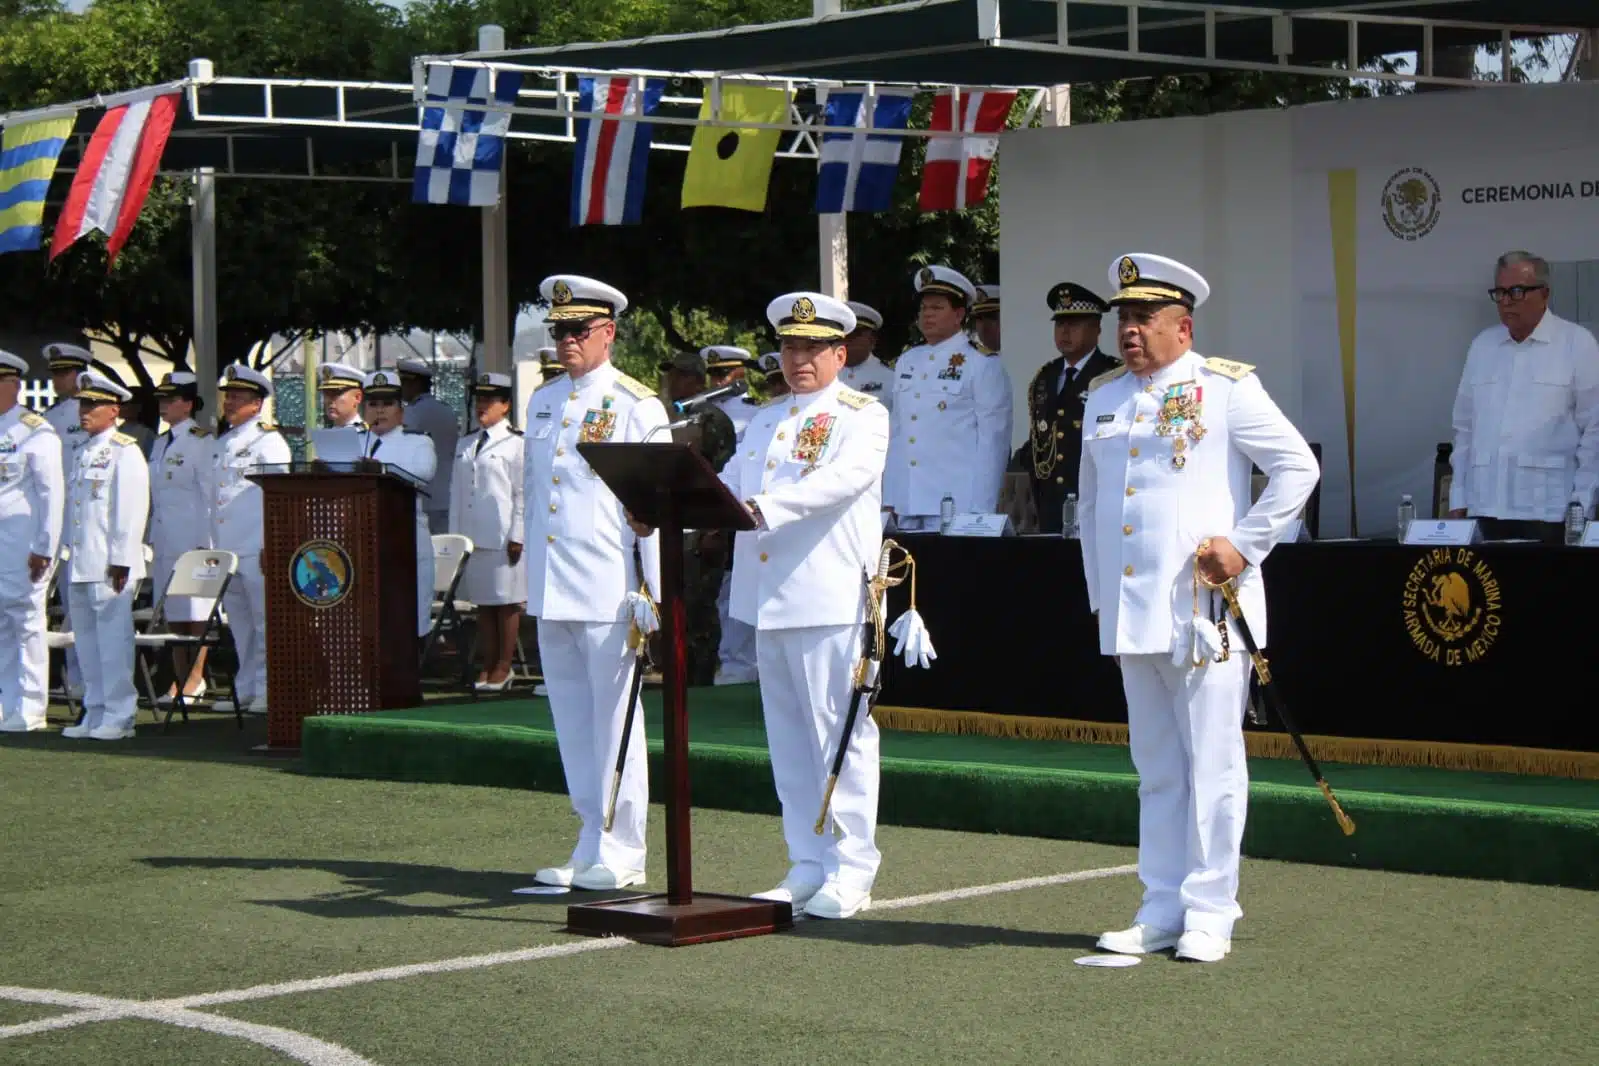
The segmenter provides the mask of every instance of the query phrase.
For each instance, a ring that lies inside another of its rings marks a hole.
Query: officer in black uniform
[[[1068,493],[1076,493],[1083,434],[1082,418],[1090,380],[1121,365],[1121,360],[1098,349],[1102,317],[1111,308],[1101,297],[1079,284],[1064,282],[1053,287],[1046,298],[1054,321],[1054,342],[1061,355],[1047,363],[1037,372],[1028,389],[1029,437],[1013,456],[1012,469],[1029,474],[1041,532],[1059,534],[1062,528],[1062,507]]]

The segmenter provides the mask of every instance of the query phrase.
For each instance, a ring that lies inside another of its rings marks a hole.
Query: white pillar
[[[847,213],[818,215],[819,262],[819,292],[838,299],[848,299],[848,262]],[[841,0],[813,0],[813,16],[820,17],[841,12]],[[817,89],[817,102],[819,107],[826,103],[825,89]],[[818,135],[818,149],[821,142]]]
[[[483,324],[482,334],[483,352],[481,371],[511,373],[512,316],[509,304],[508,258],[508,237],[505,169],[509,158],[502,160],[499,203],[494,207],[481,209],[482,230]],[[503,51],[506,46],[504,29],[496,24],[479,27],[478,46],[480,51]]]
[[[193,193],[191,199],[191,221],[193,308],[192,343],[194,355],[193,370],[204,395],[211,396],[211,389],[220,378],[217,355],[216,211],[214,170],[202,168],[193,172]]]

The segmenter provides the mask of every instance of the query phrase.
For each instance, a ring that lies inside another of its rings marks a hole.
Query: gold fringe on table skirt
[[[1508,773],[1599,780],[1599,753],[1459,743],[1319,736],[1306,736],[1307,745],[1318,761],[1370,765],[1431,767],[1443,769]],[[1120,745],[1128,744],[1128,732],[1126,724],[991,713],[877,706],[872,715],[880,728],[899,731]],[[1288,733],[1245,731],[1246,750],[1251,757],[1295,760],[1300,757]]]

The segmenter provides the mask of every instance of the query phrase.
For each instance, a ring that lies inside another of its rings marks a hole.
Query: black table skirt
[[[1276,684],[1305,734],[1599,751],[1599,730],[1590,695],[1599,646],[1582,606],[1589,591],[1599,590],[1599,551],[1524,544],[1493,544],[1461,548],[1418,548],[1383,541],[1280,544],[1265,563],[1270,645],[1265,649]],[[1119,722],[1127,721],[1119,672],[1113,661],[1099,654],[1097,626],[1088,610],[1078,542],[1051,537],[953,538],[927,534],[898,534],[897,539],[916,559],[919,607],[939,656],[926,671],[886,659],[879,705]],[[890,619],[908,606],[909,582],[890,591]]]

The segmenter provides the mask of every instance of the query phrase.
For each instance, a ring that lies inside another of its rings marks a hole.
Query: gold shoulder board
[[[260,430],[265,433],[278,432],[277,424],[263,420],[258,423]]]
[[[20,420],[22,424],[31,428],[36,428],[46,424],[46,420],[38,414],[31,411],[25,411],[22,415]]]
[[[508,429],[509,433],[518,436],[523,436],[523,430],[513,426]]]
[[[876,401],[871,396],[849,388],[840,389],[839,402],[853,409],[859,410]]]
[[[210,430],[203,426],[195,425],[189,431],[191,435],[199,437],[207,437],[211,435]]]
[[[1204,365],[1206,369],[1234,380],[1240,380],[1253,371],[1254,367],[1250,364],[1219,358],[1206,358]]]
[[[135,438],[119,431],[113,434],[113,442],[121,446],[132,445],[137,443]]]
[[[1127,367],[1123,365],[1099,375],[1090,381],[1087,391],[1091,392],[1099,387],[1117,379],[1128,372]]]
[[[972,338],[971,343],[972,348],[979,353],[986,356],[994,356],[999,354],[998,350],[989,348],[979,340]]]
[[[655,391],[625,374],[621,374],[618,379],[617,386],[635,398],[641,400],[652,398],[656,395]]]

